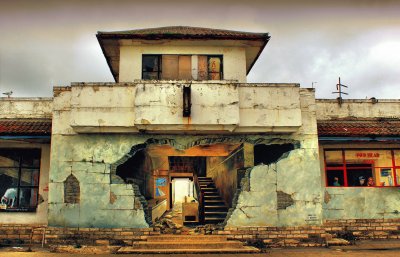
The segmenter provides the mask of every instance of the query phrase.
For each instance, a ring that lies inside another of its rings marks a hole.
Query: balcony
[[[135,83],[73,83],[70,88],[70,125],[76,133],[161,133],[165,134],[172,133],[202,134],[208,133],[295,133],[302,124],[300,102],[300,89],[298,84],[245,84],[226,81],[209,81],[205,82],[183,81],[140,81]],[[183,87],[190,87],[190,117],[183,117]],[[58,101],[55,97],[55,110]]]

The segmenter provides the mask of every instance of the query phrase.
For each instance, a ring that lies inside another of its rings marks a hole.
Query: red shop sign
[[[356,156],[356,158],[379,158],[380,154],[376,152],[359,152],[355,154]]]

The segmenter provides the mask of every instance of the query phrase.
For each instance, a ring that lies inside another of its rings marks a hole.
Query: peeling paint
[[[331,198],[331,196],[328,191],[325,191],[324,198],[324,203],[326,204],[330,202]]]

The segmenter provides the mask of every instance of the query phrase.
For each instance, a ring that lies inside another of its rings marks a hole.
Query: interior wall
[[[237,186],[237,169],[244,167],[244,153],[243,149],[238,151],[234,150],[230,155],[223,157],[207,157],[207,176],[212,178],[222,197],[226,203],[230,206],[232,205],[232,200],[236,192]]]
[[[127,183],[134,183],[139,186],[141,192],[143,196],[147,198],[151,198],[153,190],[152,185],[152,171],[153,171],[151,158],[150,157],[145,150],[139,151],[124,163],[117,167],[117,175],[121,177]]]

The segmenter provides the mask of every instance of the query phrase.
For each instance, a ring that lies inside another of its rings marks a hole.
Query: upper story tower
[[[116,82],[134,82],[138,80],[193,80],[197,81],[212,80],[224,80],[242,83],[246,83],[246,77],[271,37],[266,33],[254,33],[215,29],[180,26],[110,32],[97,32],[97,38]]]

